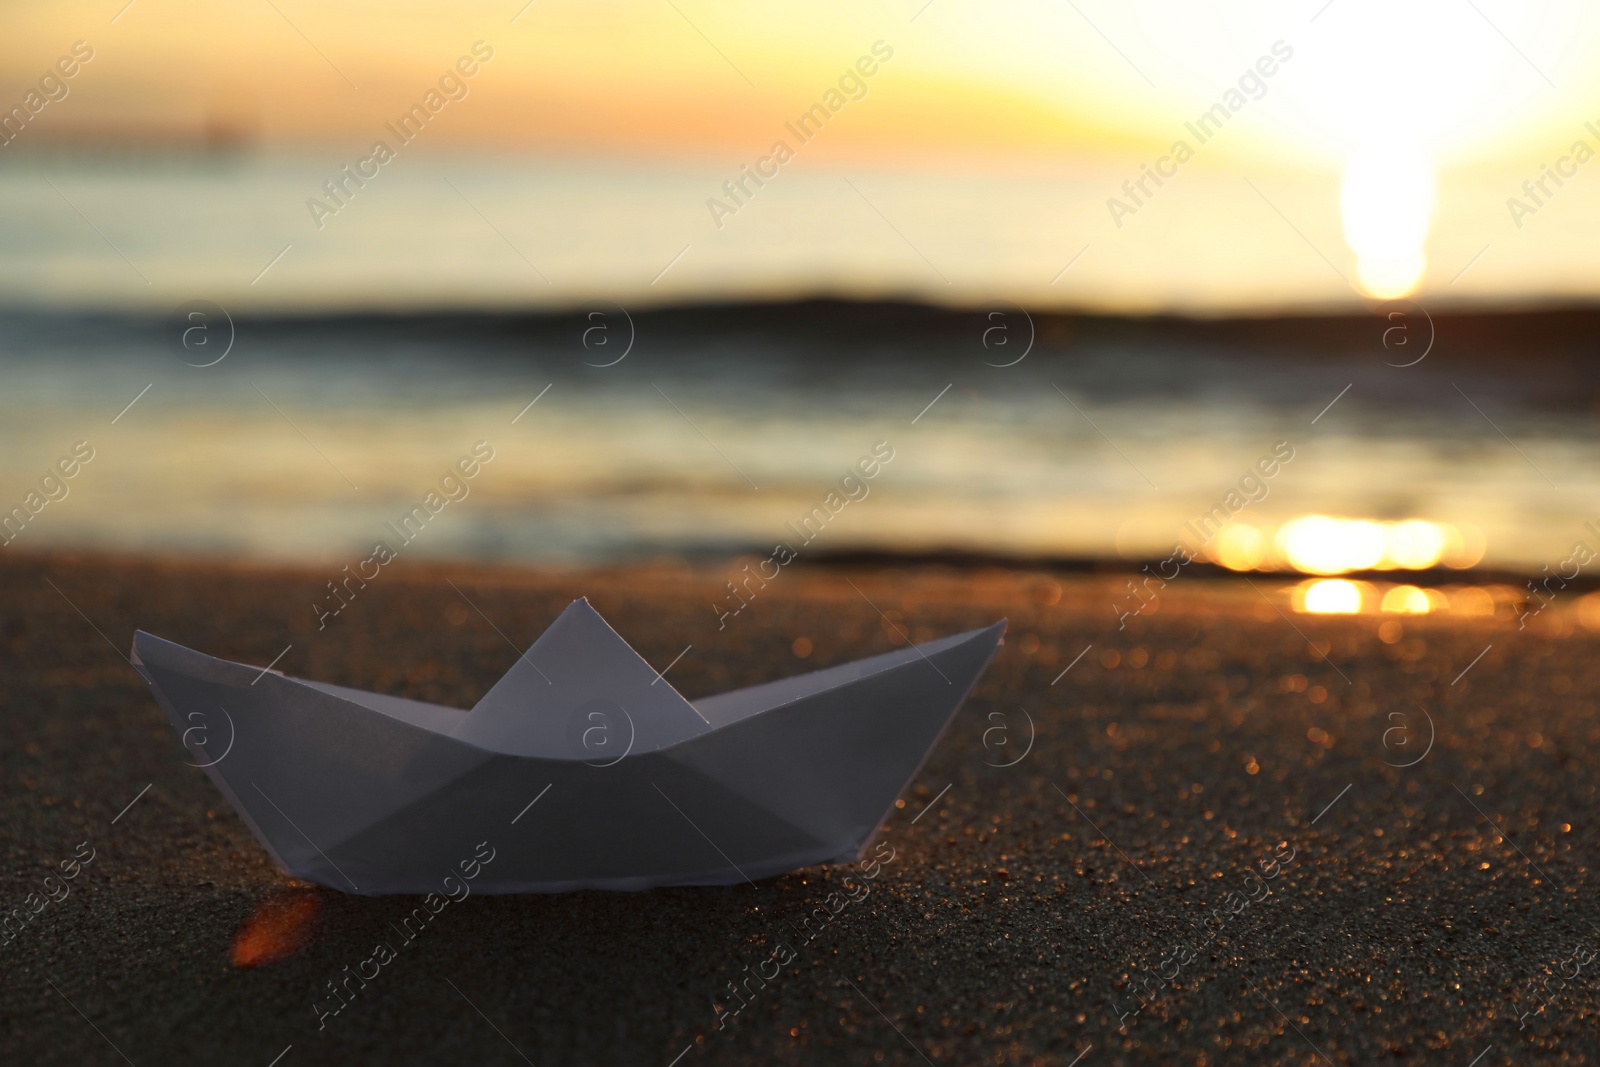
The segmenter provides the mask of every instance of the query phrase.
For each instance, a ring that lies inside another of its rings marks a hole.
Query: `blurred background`
[[[1493,611],[1472,577],[1576,576],[1575,545],[1600,546],[1596,517],[1594,315],[1600,210],[1599,10],[1576,2],[1242,2],[771,3],[755,8],[690,0],[466,3],[97,2],[8,4],[0,55],[0,505],[20,505],[79,440],[95,457],[10,535],[7,552],[62,548],[354,565],[480,440],[496,455],[404,554],[564,565],[768,554],[878,441],[895,457],[800,555],[956,558],[1128,566],[1170,558],[1176,543],[1221,568],[1305,574],[1311,610]],[[1282,447],[1293,455],[1268,478],[1251,472]]]

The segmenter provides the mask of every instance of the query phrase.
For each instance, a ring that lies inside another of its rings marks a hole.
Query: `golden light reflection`
[[[1576,607],[1579,623],[1586,629],[1592,631],[1600,631],[1600,591],[1584,595],[1577,600]]]
[[[1520,591],[1508,586],[1474,586],[1454,585],[1441,589],[1404,584],[1393,585],[1338,578],[1316,578],[1303,581],[1287,590],[1294,611],[1315,614],[1363,614],[1416,615],[1446,613],[1457,617],[1492,618],[1500,605],[1515,602]],[[1593,629],[1600,630],[1600,592],[1576,602],[1581,622]],[[1384,627],[1396,627],[1400,623],[1390,620]]]
[[[1437,524],[1421,520],[1408,520],[1391,526],[1386,532],[1387,539],[1386,550],[1387,562],[1398,568],[1417,570],[1430,568],[1438,564],[1444,553],[1447,541],[1445,531]]]
[[[1444,562],[1456,567],[1473,565],[1483,554],[1481,534],[1470,537],[1454,527],[1419,519],[1391,523],[1313,515],[1295,518],[1278,529],[1273,540],[1278,555],[1295,569],[1308,574],[1334,575],[1373,569],[1425,570]]]
[[[1300,610],[1314,614],[1355,614],[1361,612],[1363,599],[1361,586],[1354,582],[1343,579],[1322,579],[1307,583],[1300,589],[1298,598]]]
[[[1487,548],[1486,538],[1477,527],[1469,523],[1443,526],[1447,544],[1442,561],[1444,565],[1453,569],[1465,569],[1473,567],[1482,560]]]
[[[1314,515],[1291,520],[1277,531],[1276,545],[1281,556],[1296,569],[1311,574],[1337,574],[1373,568],[1384,556],[1386,539],[1381,525],[1363,520],[1346,520]]]
[[[1233,524],[1224,529],[1217,539],[1215,550],[1216,561],[1226,568],[1236,571],[1252,570],[1260,566],[1265,558],[1267,546],[1266,540],[1261,531],[1247,524]]]
[[[1489,591],[1477,586],[1452,586],[1447,588],[1449,607],[1453,614],[1478,617],[1493,617],[1496,612],[1496,602],[1494,597]]]
[[[1382,598],[1380,609],[1384,613],[1427,614],[1433,607],[1430,598],[1423,589],[1410,585],[1400,585],[1389,589]]]

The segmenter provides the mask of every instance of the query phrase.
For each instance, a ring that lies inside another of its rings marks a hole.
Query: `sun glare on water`
[[[1487,548],[1481,531],[1471,524],[1452,524],[1417,518],[1392,521],[1311,514],[1295,517],[1275,529],[1242,522],[1231,523],[1198,549],[1197,556],[1233,571],[1262,571],[1291,570],[1304,574],[1332,576],[1367,571],[1423,571],[1442,566],[1454,569],[1472,568],[1481,561]]]
[[[1385,582],[1379,573],[1470,569],[1481,561],[1487,545],[1481,531],[1471,524],[1451,524],[1416,518],[1391,521],[1311,514],[1299,516],[1271,531],[1242,523],[1229,524],[1202,552],[1200,557],[1233,571],[1294,571],[1308,577],[1283,590],[1293,611],[1316,615],[1348,615],[1369,614],[1419,616],[1443,612],[1462,617],[1491,617],[1497,613],[1496,593],[1471,584],[1452,584],[1444,588]],[[1600,631],[1600,593],[1595,593],[1591,612],[1594,628]]]
[[[1308,574],[1331,575],[1370,570],[1425,570],[1442,564],[1456,568],[1471,566],[1482,558],[1482,546],[1469,544],[1461,528],[1419,519],[1389,522],[1310,515],[1291,520],[1278,529],[1273,541],[1281,559],[1293,569]]]

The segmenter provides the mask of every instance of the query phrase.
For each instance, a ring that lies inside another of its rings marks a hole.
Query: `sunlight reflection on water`
[[[172,358],[156,325],[138,320],[21,316],[7,320],[8,359],[0,374],[0,502],[18,502],[78,439],[91,441],[97,457],[14,543],[344,563],[368,554],[481,441],[494,455],[403,552],[423,556],[568,564],[771,548],[882,440],[895,456],[803,551],[951,549],[1034,557],[1159,558],[1277,441],[1291,441],[1296,455],[1207,550],[1228,566],[1283,566],[1319,574],[1442,562],[1535,566],[1565,557],[1600,486],[1590,461],[1596,432],[1583,411],[1543,410],[1508,386],[1474,383],[1522,451],[1511,449],[1451,392],[1394,398],[1361,382],[1319,426],[1308,421],[1356,372],[1347,364],[1278,363],[1162,344],[1079,345],[1068,355],[1040,352],[1008,370],[986,365],[973,333],[938,343],[843,339],[823,345],[755,328],[680,328],[670,337],[642,336],[636,351],[612,368],[586,365],[578,340],[440,320],[241,325],[236,350],[218,366],[198,370]],[[1532,457],[1563,489],[1553,494],[1528,466]]]

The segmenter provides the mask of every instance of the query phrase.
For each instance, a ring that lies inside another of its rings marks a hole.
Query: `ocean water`
[[[411,147],[359,189],[349,185],[337,214],[314,216],[310,202],[331,203],[324,186],[367,145],[311,145],[204,157],[51,152],[47,143],[20,140],[0,155],[0,290],[7,306],[133,309],[160,314],[187,299],[209,298],[237,313],[351,309],[564,308],[602,296],[630,307],[834,295],[860,299],[905,297],[968,306],[1003,297],[1030,308],[1083,307],[1122,312],[1216,314],[1308,307],[1361,311],[1339,208],[1339,174],[1288,155],[1252,160],[1246,171],[1211,155],[1196,160],[1133,217],[1113,218],[1106,205],[1145,159],[1122,151],[1022,161],[1001,159],[842,161],[809,149],[727,217],[706,206],[750,158],[744,151],[684,158],[589,158],[472,152],[441,144]],[[1571,224],[1516,228],[1504,205],[1527,175],[1509,163],[1506,170],[1443,171],[1420,300],[1431,307],[1470,300],[1588,299],[1596,285],[1587,220],[1600,213],[1600,188],[1569,182],[1560,205]]]
[[[1276,448],[1293,454],[1234,520],[1267,530],[1304,514],[1459,524],[1481,538],[1484,565],[1533,569],[1562,560],[1600,509],[1593,382],[1582,364],[1460,358],[1442,350],[1407,368],[1375,342],[1313,346],[1307,327],[1285,324],[1248,346],[1182,327],[1039,322],[1013,308],[944,312],[887,305],[725,308],[637,313],[599,302],[563,315],[203,320],[207,332],[178,345],[184,327],[160,316],[13,311],[0,316],[0,503],[55,490],[7,549],[66,547],[188,553],[224,558],[356,563],[383,541],[403,555],[564,565],[760,550],[787,542],[800,553],[953,549],[1028,557],[1164,557],[1187,523],[1204,515]],[[40,483],[82,441],[94,452],[71,479]]]

